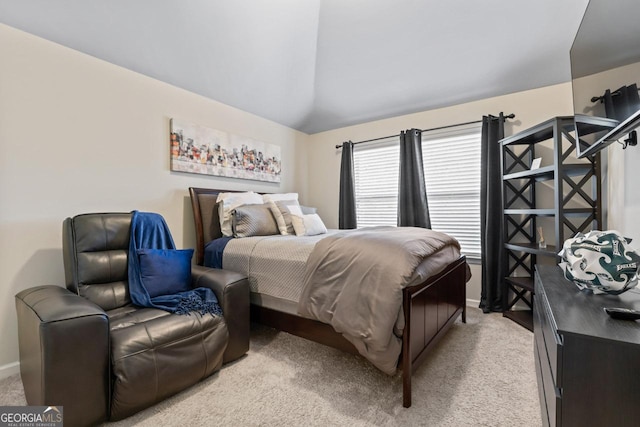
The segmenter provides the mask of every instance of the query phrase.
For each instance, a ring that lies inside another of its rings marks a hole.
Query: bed
[[[362,354],[362,348],[334,330],[331,325],[298,314],[296,302],[306,292],[296,289],[295,283],[304,269],[307,258],[315,246],[340,237],[346,233],[331,230],[324,236],[308,237],[268,236],[233,239],[235,255],[225,255],[224,268],[243,272],[242,252],[261,255],[256,248],[269,248],[266,252],[281,253],[278,261],[257,257],[251,262],[256,266],[261,262],[273,265],[269,273],[256,273],[256,277],[249,277],[251,285],[251,315],[253,321],[354,354]],[[465,257],[457,255],[448,258],[436,273],[413,281],[401,289],[401,330],[398,339],[400,357],[392,360],[402,372],[403,390],[403,407],[411,407],[411,376],[429,352],[445,334],[459,317],[466,323],[466,283],[468,279],[468,267]],[[216,202],[218,194],[227,191],[192,187],[190,193],[196,232],[196,263],[202,266],[210,262],[210,244],[222,237]],[[285,251],[294,239],[299,248],[295,253]],[[281,282],[289,284],[283,288],[276,285]],[[208,249],[207,260],[205,264],[205,245]]]

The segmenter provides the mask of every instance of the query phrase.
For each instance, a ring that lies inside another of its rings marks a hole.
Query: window
[[[430,217],[432,228],[455,237],[461,244],[462,252],[470,258],[480,259],[481,250],[480,239],[480,196],[481,142],[481,124],[468,125],[468,126],[422,133],[423,160]]]
[[[354,171],[357,223],[358,227],[378,226],[382,225],[397,226],[397,210],[399,167],[399,144],[398,137],[385,140],[354,145]]]
[[[436,131],[423,132],[422,137],[425,178],[432,228],[454,236],[461,244],[462,252],[470,258],[480,259],[480,152],[481,124],[475,124]],[[359,144],[354,147],[354,164],[356,195],[356,203],[358,227],[385,225],[395,226],[397,222],[397,205],[399,162],[399,145],[397,136],[385,140]]]

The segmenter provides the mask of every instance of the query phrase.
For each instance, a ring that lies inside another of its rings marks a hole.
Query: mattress
[[[323,238],[341,230],[329,230],[327,234],[312,236],[260,236],[232,239],[227,243],[222,256],[222,268],[241,273],[247,276],[250,284],[251,296],[251,303],[268,308],[292,314],[297,314],[297,306],[302,290],[302,280],[305,270],[306,261],[317,242]]]
[[[317,242],[326,237],[345,230],[328,230],[327,234],[312,236],[257,236],[229,240],[222,255],[222,268],[238,272],[248,277],[251,292],[250,296],[252,304],[287,313],[297,315],[298,305],[303,288],[303,278],[307,261]],[[448,247],[424,260],[416,269],[408,286],[423,282],[429,275],[436,274],[460,256],[459,251],[453,247]]]

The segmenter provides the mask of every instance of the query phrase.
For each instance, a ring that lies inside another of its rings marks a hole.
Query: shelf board
[[[506,175],[503,176],[503,180],[519,179],[530,178],[534,178],[538,180],[548,179],[552,179],[554,175],[554,165],[542,167],[534,170],[526,170]]]
[[[560,117],[555,117],[530,128],[524,131],[503,139],[499,142],[504,146],[508,145],[527,144],[531,144],[541,142],[553,138],[554,126],[557,122],[559,127],[567,128],[569,125],[573,126],[573,116],[562,116]]]
[[[508,318],[529,330],[533,332],[533,310],[515,310],[513,311],[507,311],[503,312],[503,316]]]
[[[596,117],[584,115],[576,115],[575,120],[578,124],[580,128],[580,134],[584,136],[590,134],[605,130],[609,130],[615,128],[619,123],[617,120],[600,117]],[[570,129],[573,129],[575,125],[573,123]]]
[[[552,118],[524,131],[503,139],[499,142],[503,145],[508,145],[531,144],[541,142],[553,138],[554,126],[557,122],[559,130],[566,132],[572,132],[575,128],[574,116],[561,116]],[[614,128],[618,122],[614,120],[605,118],[585,116],[577,116],[577,120],[581,128],[581,134],[585,135],[605,130]]]
[[[549,256],[557,256],[558,249],[555,247],[557,246],[549,245],[545,248],[540,248],[537,243],[505,243],[505,248],[511,250],[511,251],[522,252],[538,255]]]
[[[531,144],[541,142],[553,138],[554,125],[557,123],[561,131],[568,132],[572,132],[575,128],[574,116],[558,116],[550,119],[524,131],[503,139],[499,141],[503,145]],[[619,123],[614,120],[604,118],[578,115],[576,118],[581,128],[581,134],[585,135],[613,128]]]
[[[503,213],[506,215],[526,215],[549,216],[555,216],[557,213],[556,209],[543,209],[537,208],[533,209],[529,208],[518,208],[516,209],[504,209]],[[566,216],[582,216],[589,215],[593,213],[595,208],[590,207],[588,208],[566,208],[562,210],[562,214]]]
[[[525,170],[504,175],[502,180],[525,179],[534,179],[537,181],[544,181],[553,179],[555,175],[554,165],[550,165],[533,170]],[[563,174],[569,176],[576,176],[585,175],[593,169],[593,165],[590,163],[576,163],[572,164],[563,164],[561,167]]]
[[[576,208],[566,209],[568,208],[563,209],[563,215],[568,216],[581,216],[588,215],[594,213],[594,207],[589,207],[591,208]]]
[[[593,170],[593,164],[589,163],[570,163],[568,164],[563,164],[561,167],[565,174],[571,176],[584,175]]]
[[[557,213],[555,209],[504,209],[504,214],[513,215],[528,215],[549,216],[553,216]]]
[[[525,289],[533,294],[534,293],[534,283],[533,278],[529,277],[505,277],[505,281],[511,284],[519,287]]]

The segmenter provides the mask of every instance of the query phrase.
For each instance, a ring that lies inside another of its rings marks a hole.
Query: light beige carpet
[[[483,314],[476,307],[468,310],[468,324],[457,322],[413,376],[413,407],[406,409],[402,407],[401,376],[390,377],[378,371],[362,358],[341,352],[294,336],[253,324],[250,353],[242,359],[226,366],[217,374],[185,391],[157,405],[118,423],[108,423],[109,426],[173,426],[177,425],[228,426],[397,426],[540,426],[541,422],[534,366],[532,333],[497,314]],[[20,379],[18,375],[0,381],[0,405],[26,405]]]

